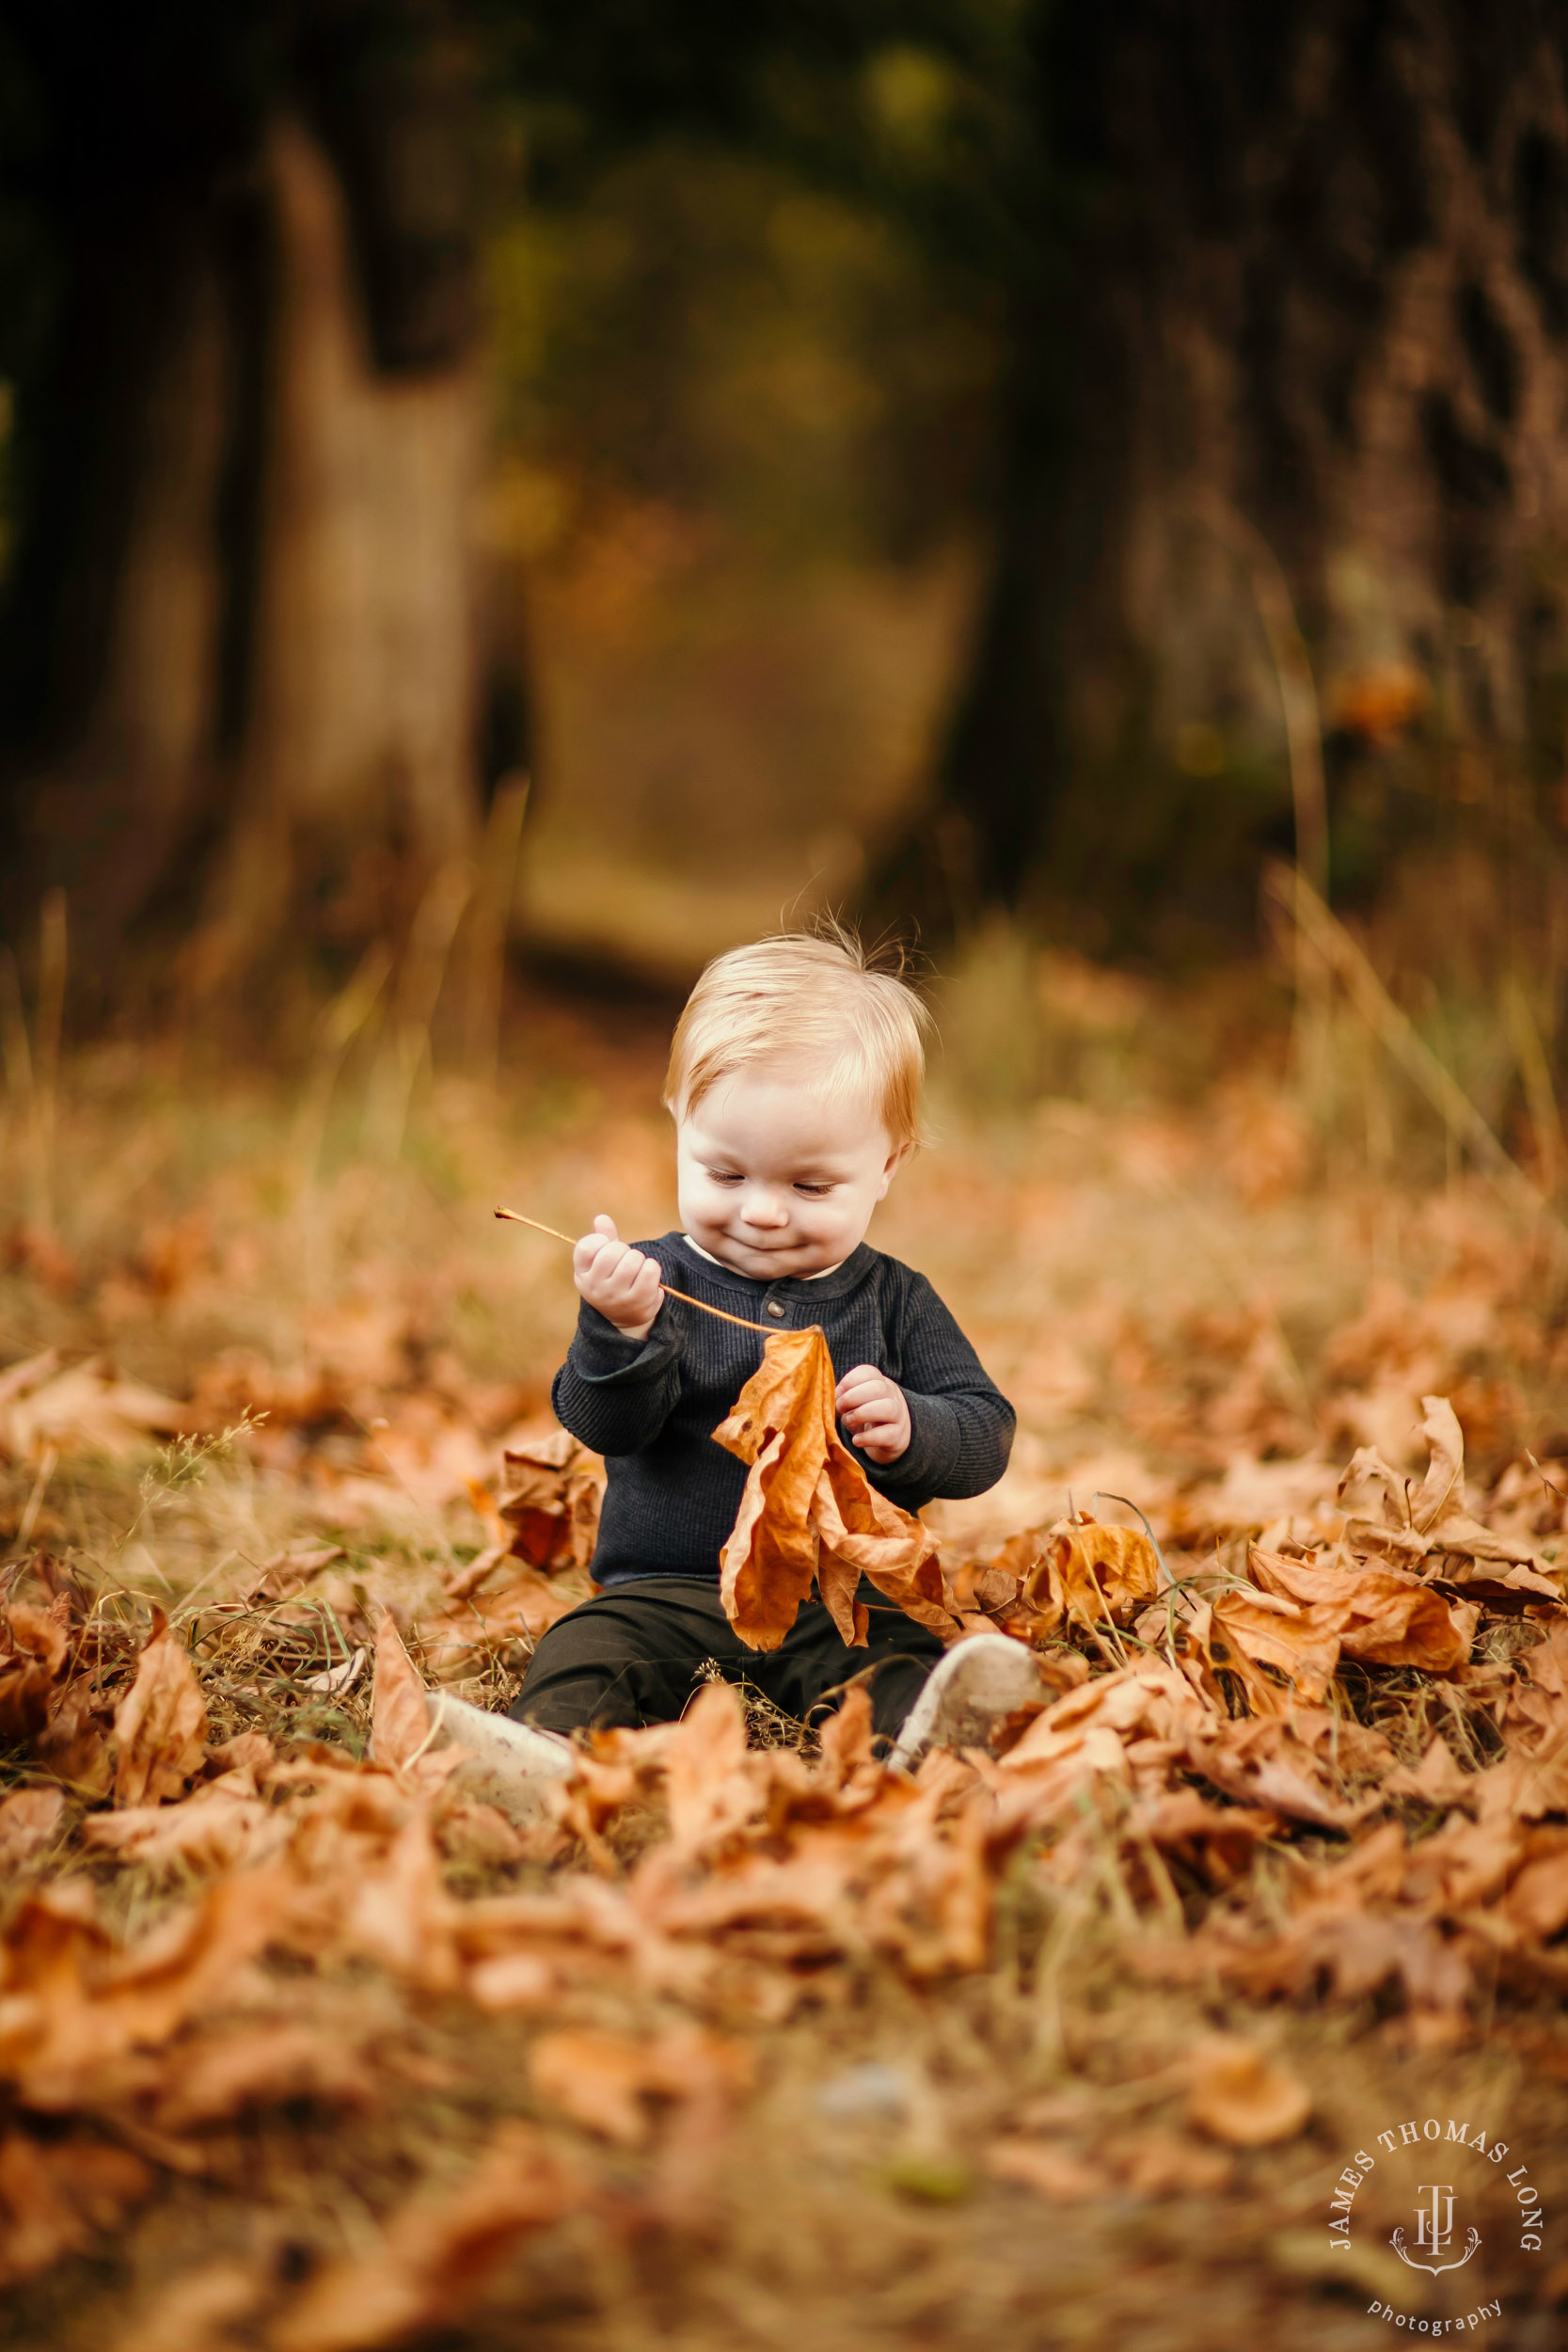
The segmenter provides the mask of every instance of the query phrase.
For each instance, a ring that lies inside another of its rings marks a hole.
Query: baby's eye
[[[797,1182],[794,1188],[799,1192],[811,1197],[824,1197],[833,1189],[832,1183],[817,1183]]]
[[[706,1171],[712,1181],[718,1184],[733,1185],[740,1184],[743,1180],[737,1171],[710,1168]]]

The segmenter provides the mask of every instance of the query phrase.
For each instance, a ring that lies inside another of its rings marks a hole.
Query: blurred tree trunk
[[[67,236],[64,310],[15,587],[8,717],[8,914],[21,923],[43,888],[62,884],[103,974],[135,937],[198,930],[186,977],[199,985],[251,971],[282,942],[338,943],[345,952],[405,923],[431,879],[472,850],[480,813],[483,668],[471,524],[480,413],[474,364],[472,110],[465,63],[409,40],[364,43],[365,17],[323,12],[327,37],[295,59],[309,108],[271,113],[178,183],[79,210]],[[332,48],[345,24],[359,46]]]
[[[883,874],[883,904],[914,904],[939,931],[984,903],[1034,903],[1090,947],[1138,946],[1157,920],[1167,950],[1251,929],[1259,853],[1293,839],[1272,598],[1307,641],[1328,741],[1336,879],[1354,882],[1415,822],[1435,786],[1474,796],[1499,767],[1561,778],[1568,675],[1568,16],[1528,0],[1061,0],[1038,36],[1057,216],[1038,221],[1039,276],[1014,291],[1014,360],[990,606],[932,804]]]
[[[269,367],[269,447],[261,474],[247,700],[228,826],[214,881],[212,945],[223,961],[297,915],[302,884],[318,898],[331,926],[360,937],[406,915],[406,892],[471,846],[478,814],[476,636],[470,537],[477,451],[478,393],[466,351],[448,365],[399,373],[376,370],[358,298],[342,192],[323,148],[296,120],[275,125],[266,159],[276,226],[276,297]]]

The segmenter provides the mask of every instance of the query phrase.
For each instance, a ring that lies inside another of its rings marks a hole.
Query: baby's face
[[[864,1237],[875,1206],[884,1196],[909,1148],[893,1146],[877,1112],[862,1102],[820,1099],[806,1079],[776,1072],[741,1073],[715,1088],[677,1127],[678,1199],[684,1230],[707,1254],[737,1272],[762,1280],[823,1273],[847,1257]]]

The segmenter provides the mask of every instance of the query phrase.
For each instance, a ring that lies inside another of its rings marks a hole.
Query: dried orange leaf
[[[1052,2203],[1077,2203],[1108,2194],[1112,2185],[1106,2174],[1085,2159],[1066,2149],[1021,2137],[1008,2137],[996,2140],[986,2154],[986,2169],[995,2178],[1026,2186]]]
[[[1277,1713],[1289,1703],[1291,1692],[1252,1670],[1259,1666],[1271,1667],[1287,1679],[1298,1697],[1312,1704],[1323,1701],[1340,1656],[1338,1634],[1321,1624],[1311,1609],[1271,1596],[1264,1601],[1230,1589],[1218,1595],[1212,1603],[1209,1647],[1213,1662],[1239,1673],[1254,1713]],[[1217,1638],[1227,1652],[1222,1660],[1215,1647]]]
[[[43,2145],[14,2130],[0,2141],[0,2285],[29,2277],[52,2266],[62,2256],[88,2246],[97,2232],[117,2227],[129,2208],[150,2192],[153,2177],[148,2165],[124,2150],[82,2137]]]
[[[487,1645],[514,1643],[523,1636],[535,1643],[553,1624],[578,1605],[581,1596],[536,1567],[520,1564],[513,1555],[493,1553],[483,1577],[467,1581],[467,1588],[436,1616],[423,1619],[420,1629],[424,1653],[434,1674],[443,1679],[468,1670],[467,1661]],[[481,1589],[489,1574],[505,1567],[506,1581],[491,1590]]]
[[[1423,1396],[1421,1432],[1429,1446],[1429,1464],[1418,1488],[1394,1470],[1371,1447],[1359,1448],[1339,1483],[1339,1496],[1350,1513],[1343,1529],[1346,1550],[1359,1563],[1374,1558],[1413,1570],[1441,1555],[1446,1557],[1449,1576],[1473,1573],[1478,1563],[1509,1569],[1515,1587],[1560,1597],[1560,1583],[1539,1573],[1531,1545],[1486,1528],[1468,1513],[1465,1503],[1462,1430],[1449,1400],[1441,1395]]]
[[[52,1843],[60,1827],[65,1810],[65,1798],[58,1788],[28,1788],[16,1791],[0,1802],[0,1870],[12,1868],[44,1851]]]
[[[207,1712],[204,1699],[185,1648],[168,1629],[161,1613],[155,1612],[152,1634],[141,1655],[135,1683],[114,1712],[118,1755],[114,1791],[116,1805],[155,1804],[183,1795],[186,1783],[203,1764]]]
[[[155,2118],[159,2129],[175,2132],[223,2120],[245,2110],[303,2098],[336,2106],[370,2107],[380,2095],[377,2078],[365,2056],[341,2036],[304,2022],[248,2026],[182,2046],[180,2061],[158,2106]]]
[[[1138,1607],[1153,1597],[1160,1588],[1158,1554],[1148,1537],[1139,1530],[1069,1521],[1046,1530],[1040,1559],[1025,1580],[1022,1598],[1037,1608],[1058,1609],[1064,1617],[1083,1623],[1128,1622]]]
[[[1190,2120],[1212,2137],[1238,2146],[1265,2146],[1292,2138],[1303,2129],[1311,2112],[1311,2097],[1305,2084],[1293,2073],[1241,2036],[1216,2035],[1203,2039],[1190,2054],[1188,2109]]]
[[[359,2352],[459,2318],[500,2264],[532,2233],[554,2222],[582,2199],[581,2185],[529,2127],[513,2122],[499,2126],[485,2156],[462,2186],[444,2195],[417,2197],[391,2217],[384,2242],[373,2250],[331,2264],[310,2281],[300,2298],[274,2328],[268,2341],[274,2352]]]
[[[224,2260],[183,2274],[167,2285],[134,2318],[129,2331],[119,2336],[116,2352],[232,2352],[231,2324],[243,2319],[271,2296],[273,2283],[268,2266]]]
[[[0,1454],[18,1459],[40,1459],[47,1450],[94,1452],[122,1460],[146,1448],[156,1437],[168,1437],[200,1422],[191,1409],[140,1383],[119,1379],[97,1359],[56,1371],[54,1352],[9,1368],[0,1398]]]
[[[530,2058],[535,2090],[575,2121],[601,2137],[627,2146],[641,2145],[651,2132],[652,2115],[644,2102],[655,2099],[723,2110],[751,2085],[753,2058],[748,2046],[700,2027],[671,2027],[651,2041],[616,2031],[588,2028],[565,2028],[540,2038]]]
[[[1128,1624],[1141,1607],[1157,1596],[1161,1585],[1158,1552],[1142,1531],[1066,1518],[1013,1535],[994,1557],[974,1587],[978,1598],[984,1583],[998,1597],[997,1622],[1016,1637],[1037,1645],[1060,1636],[1069,1622],[1084,1625]]]
[[[512,1532],[512,1552],[546,1574],[590,1565],[594,1549],[605,1481],[604,1463],[563,1429],[507,1451],[503,1457],[510,1483],[498,1506],[499,1516]]]
[[[577,2122],[599,2136],[627,2146],[641,2145],[648,2137],[652,2120],[642,2102],[643,2094],[661,2088],[657,2069],[650,2069],[647,2045],[626,2034],[583,2028],[562,2030],[543,2036],[531,2052],[530,2070],[536,2091]]]
[[[727,1617],[742,1640],[758,1651],[779,1648],[815,1581],[844,1641],[863,1646],[867,1629],[866,1611],[854,1597],[862,1575],[917,1621],[948,1637],[956,1624],[944,1602],[935,1541],[922,1523],[879,1494],[836,1434],[832,1365],[823,1332],[816,1327],[768,1335],[763,1361],[713,1437],[749,1467],[737,1519],[721,1555],[721,1594]]]
[[[425,1688],[411,1661],[390,1611],[383,1613],[376,1637],[372,1713],[372,1751],[376,1761],[395,1771],[406,1766],[428,1745],[431,1728]]]
[[[1345,1569],[1281,1557],[1253,1547],[1248,1557],[1252,1580],[1266,1592],[1307,1606],[1316,1630],[1338,1638],[1342,1654],[1368,1663],[1412,1666],[1433,1673],[1447,1673],[1467,1660],[1480,1613],[1469,1604],[1451,1604],[1431,1589],[1389,1569],[1368,1567]]]
[[[1172,2132],[1152,2128],[1117,2140],[1109,2153],[1123,2185],[1134,2195],[1150,2198],[1212,2194],[1228,2185],[1234,2159]]]

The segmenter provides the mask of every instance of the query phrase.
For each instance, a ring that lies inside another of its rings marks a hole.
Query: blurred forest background
[[[836,0],[725,11],[694,0],[239,0],[229,8],[9,0],[0,23],[0,366],[5,381],[0,727],[4,922],[27,990],[38,988],[40,905],[69,912],[71,999],[88,1022],[276,1002],[276,983],[341,986],[368,949],[402,958],[412,936],[450,977],[513,948],[681,982],[717,946],[824,902],[920,933],[941,961],[987,957],[1008,1034],[1040,1027],[1036,982],[1016,977],[1038,943],[1181,979],[1259,947],[1259,871],[1281,852],[1373,931],[1384,974],[1497,1120],[1521,1114],[1558,1057],[1568,677],[1563,530],[1568,514],[1568,116],[1561,23],[1536,0],[1295,0],[1261,14],[1240,0]]]

